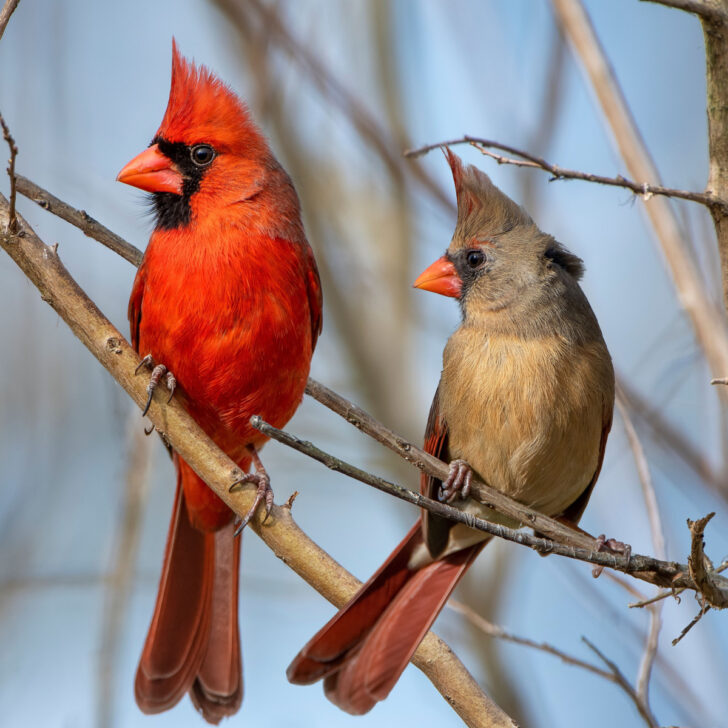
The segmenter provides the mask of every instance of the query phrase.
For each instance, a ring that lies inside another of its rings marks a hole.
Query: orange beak
[[[452,262],[444,255],[427,268],[416,280],[412,286],[451,297],[459,298],[462,287],[462,281],[457,272]]]
[[[159,150],[158,145],[154,144],[130,161],[118,174],[117,180],[149,192],[170,192],[182,195],[183,178],[173,162]]]

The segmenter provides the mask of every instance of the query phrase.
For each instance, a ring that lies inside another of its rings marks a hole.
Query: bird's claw
[[[624,543],[613,538],[606,538],[605,534],[601,534],[596,539],[596,552],[606,552],[623,555],[628,564],[632,550],[631,545]],[[595,578],[599,577],[605,566],[595,565],[592,571],[592,576]]]
[[[438,500],[442,502],[450,503],[457,497],[464,499],[468,498],[471,488],[472,474],[472,470],[466,461],[461,459],[457,459],[450,462],[448,478],[442,482],[438,492]]]
[[[247,525],[257,510],[260,504],[265,501],[266,516],[261,523],[265,523],[273,506],[274,494],[270,484],[270,478],[265,470],[254,473],[249,473],[234,482],[229,488],[229,492],[233,492],[245,483],[252,483],[256,485],[257,489],[255,499],[253,503],[244,517],[235,520],[236,529],[233,536],[238,536]]]
[[[144,367],[153,367],[149,382],[147,386],[147,391],[148,397],[144,408],[142,412],[142,417],[146,416],[151,404],[154,392],[160,381],[165,375],[166,387],[169,392],[167,403],[171,402],[173,396],[177,385],[176,379],[171,371],[170,372],[164,364],[157,364],[155,367],[151,354],[147,354],[140,362],[135,371],[135,375]]]

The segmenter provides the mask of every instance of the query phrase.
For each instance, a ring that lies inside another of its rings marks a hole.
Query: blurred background
[[[442,347],[459,319],[455,302],[410,288],[415,275],[445,250],[454,226],[454,194],[449,169],[438,150],[415,162],[401,157],[405,148],[473,134],[528,149],[564,166],[609,175],[627,173],[588,85],[559,31],[549,2],[532,0],[439,2],[211,0],[101,3],[90,0],[22,0],[0,43],[0,107],[20,147],[17,170],[143,248],[151,229],[141,193],[113,181],[120,168],[150,142],[167,104],[173,35],[185,55],[207,65],[245,99],[298,188],[325,289],[324,329],[311,375],[355,401],[407,438],[419,442],[440,371]],[[0,262],[0,699],[3,726],[202,726],[187,697],[171,712],[146,718],[133,703],[133,675],[153,606],[174,486],[171,462],[157,438],[144,438],[140,413],[3,253]],[[719,512],[706,534],[708,554],[718,562],[728,551],[725,416],[693,330],[680,306],[640,200],[625,190],[548,179],[544,172],[500,166],[466,146],[455,151],[481,168],[586,263],[585,289],[604,331],[654,483],[669,558],[684,561],[690,545],[686,519]],[[388,699],[363,718],[348,717],[326,701],[320,687],[290,687],[283,672],[295,653],[335,610],[248,533],[243,547],[241,613],[246,694],[241,712],[228,723],[255,726],[458,726],[462,723],[419,670],[410,666]],[[460,586],[457,597],[490,622],[598,665],[582,635],[603,651],[634,685],[649,627],[649,612],[626,606],[638,598],[606,576],[593,580],[588,566],[498,542],[488,548]],[[708,175],[703,36],[694,16],[631,0],[585,3],[644,137],[666,185],[701,191]],[[644,726],[628,695],[612,682],[539,651],[488,637],[464,616],[446,607],[435,626],[497,703],[525,726]],[[372,574],[417,516],[411,507],[335,474],[273,442],[263,452],[279,503],[298,490],[293,516],[311,537],[362,580]],[[669,644],[700,609],[694,597],[664,602],[658,656],[650,684],[651,706],[660,725],[728,726],[726,617],[710,611],[676,648]],[[18,207],[47,243],[59,242],[59,255],[78,282],[125,335],[127,302],[135,270],[123,260],[21,197]],[[618,537],[640,553],[654,553],[641,487],[622,421],[617,414],[600,481],[581,524],[587,531]],[[287,429],[380,475],[417,487],[417,473],[307,398]],[[701,268],[709,296],[719,303],[721,293],[712,222],[703,207],[676,203],[683,241]],[[643,582],[628,582],[647,597],[656,592]]]

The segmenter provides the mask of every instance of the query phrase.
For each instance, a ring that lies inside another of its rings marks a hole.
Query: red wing
[[[130,324],[131,342],[134,349],[139,353],[139,337],[141,318],[142,304],[146,275],[143,263],[136,275],[130,297],[128,308],[128,317]]]
[[[322,311],[323,303],[320,279],[313,253],[310,247],[306,246],[306,283],[312,330],[312,350],[314,349],[319,335],[322,329]]]
[[[439,386],[437,388],[430,410],[426,427],[424,442],[424,450],[447,463],[450,461],[448,440],[449,436],[447,425],[441,413],[439,402]],[[424,537],[430,552],[434,557],[438,556],[445,548],[452,522],[434,515],[427,511],[423,511],[422,517]],[[441,485],[441,481],[422,472],[420,483],[421,494],[436,500]]]

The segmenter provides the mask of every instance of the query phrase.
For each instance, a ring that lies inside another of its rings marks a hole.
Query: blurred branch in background
[[[574,52],[601,107],[605,122],[610,130],[629,173],[635,179],[660,184],[660,176],[641,136],[598,37],[580,0],[552,0],[552,5],[559,23]],[[698,342],[703,350],[714,376],[723,376],[728,369],[728,330],[723,313],[714,305],[697,268],[682,239],[676,215],[667,200],[657,195],[645,201],[645,210],[659,242],[675,285],[680,302],[690,318]],[[724,404],[728,403],[728,390],[719,393]],[[723,191],[714,187],[711,192],[723,199]],[[724,278],[724,289],[728,289],[728,278]]]
[[[132,591],[133,578],[140,537],[141,526],[149,492],[149,473],[152,454],[151,441],[140,425],[138,414],[135,408],[130,411],[127,425],[128,437],[127,444],[125,484],[122,507],[112,556],[114,561],[106,583],[106,595],[99,656],[96,724],[97,728],[110,728],[114,725],[115,707],[114,691],[121,636]]]

